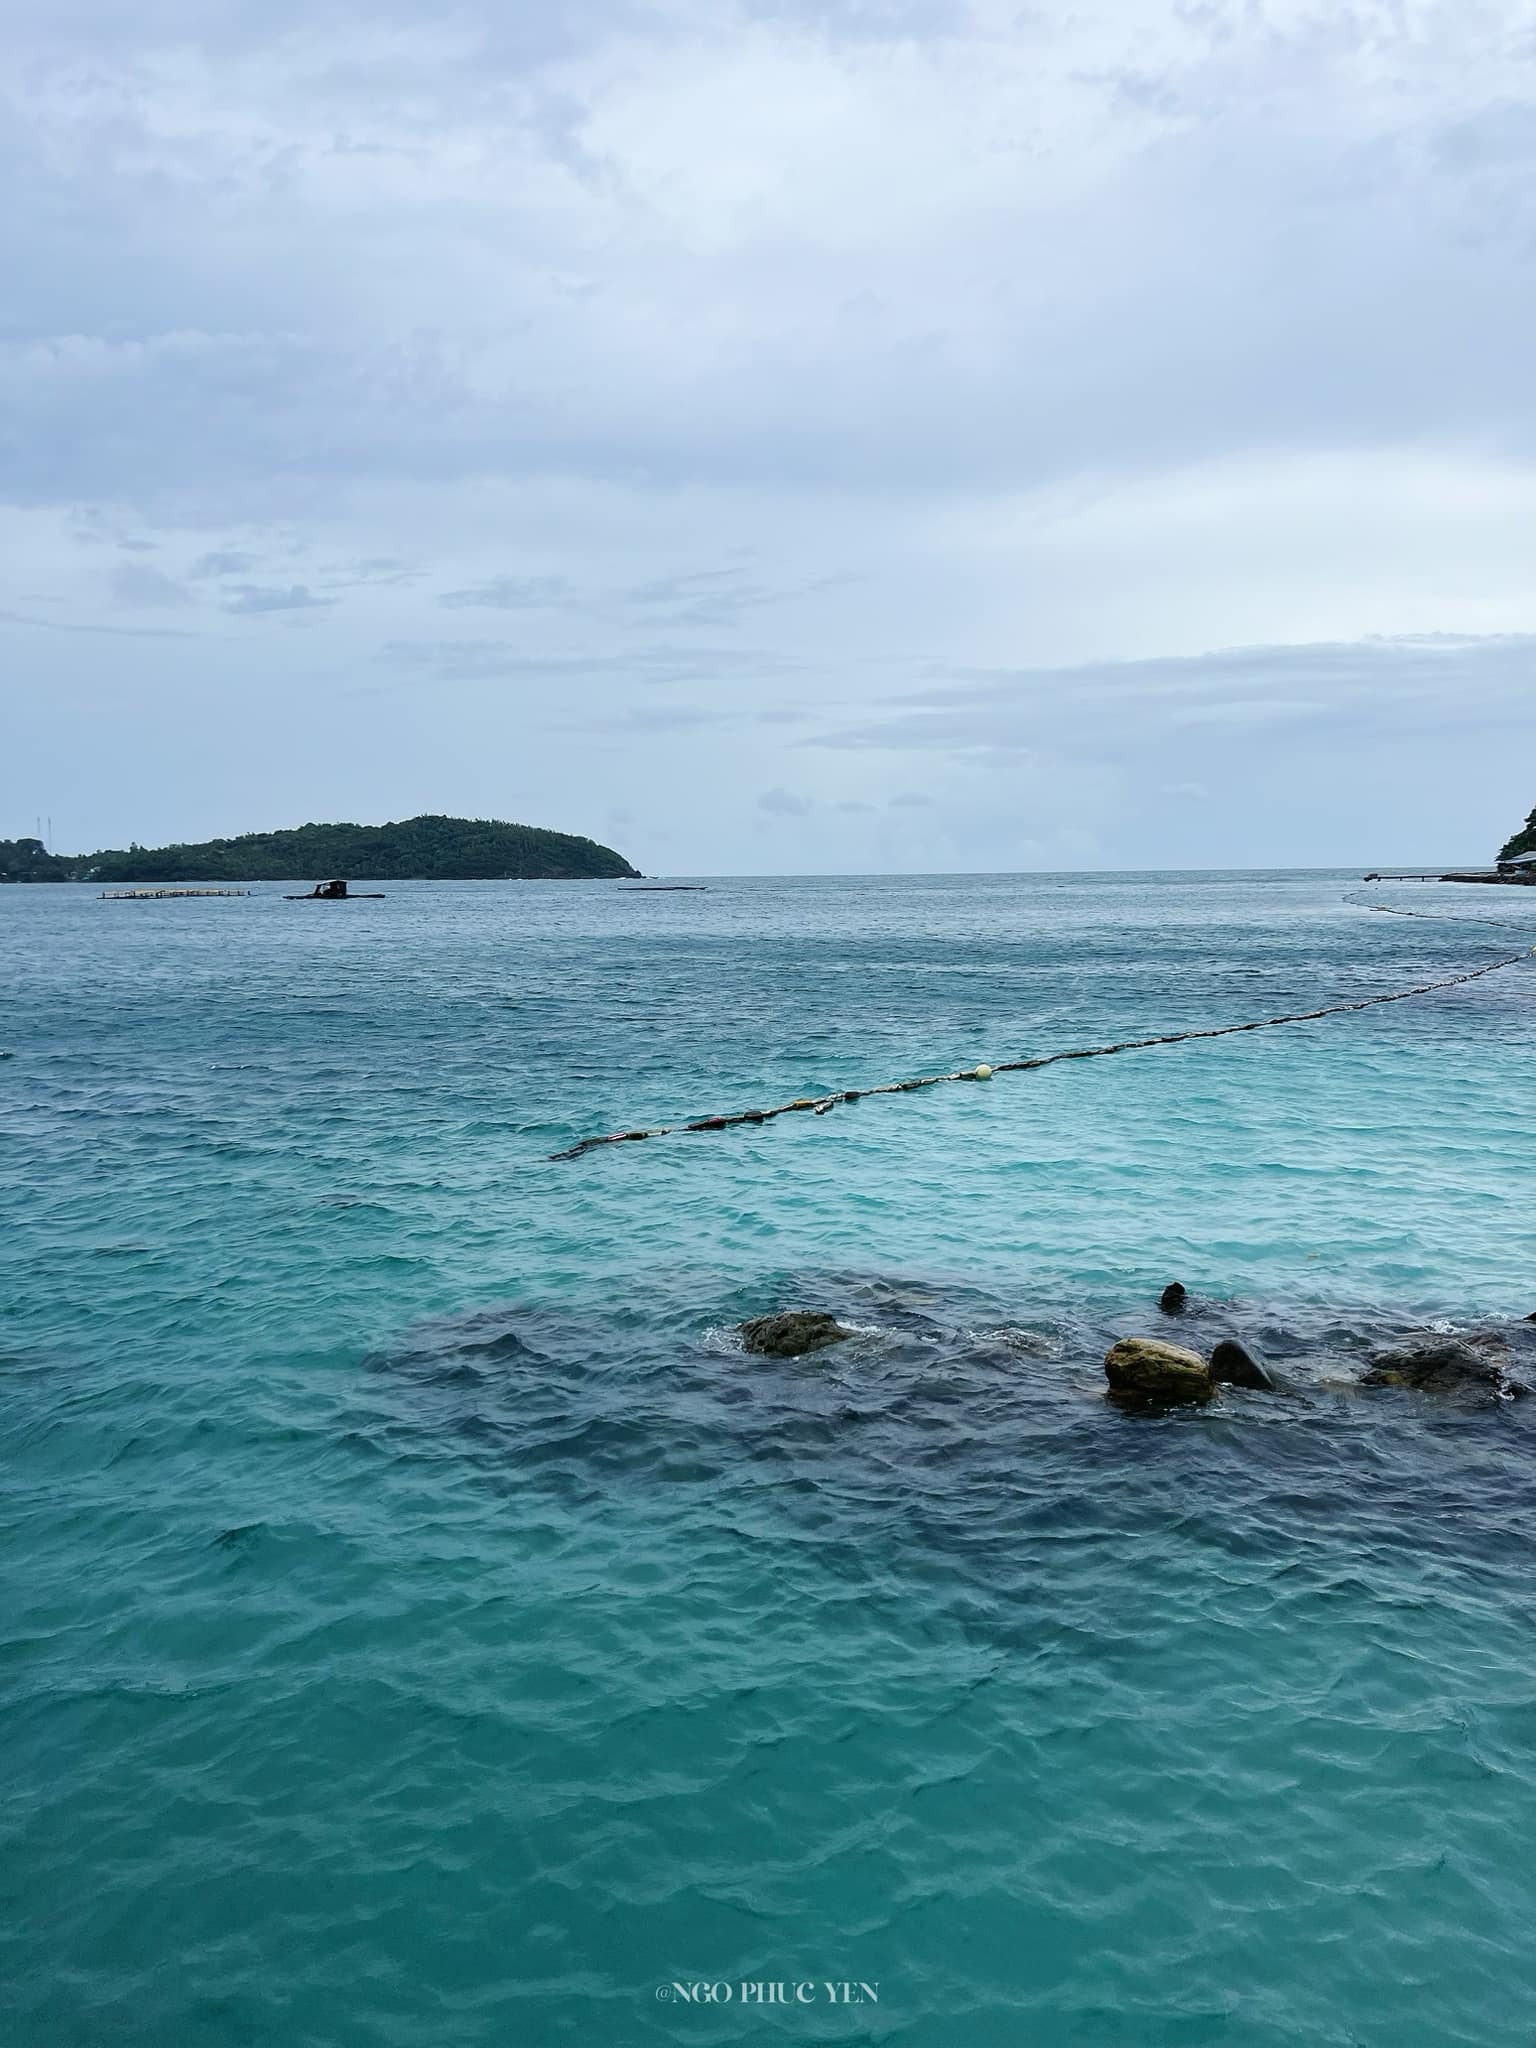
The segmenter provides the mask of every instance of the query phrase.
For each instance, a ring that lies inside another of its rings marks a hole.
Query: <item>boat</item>
[[[297,895],[287,895],[284,900],[295,901],[329,901],[382,900],[385,892],[364,892],[350,893],[346,881],[338,878],[315,886],[313,891]]]

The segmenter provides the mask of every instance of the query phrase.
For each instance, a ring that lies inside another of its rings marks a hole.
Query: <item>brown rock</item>
[[[1209,1370],[1199,1354],[1179,1346],[1148,1338],[1125,1338],[1114,1344],[1103,1361],[1111,1392],[1118,1397],[1161,1405],[1209,1401],[1216,1390]]]

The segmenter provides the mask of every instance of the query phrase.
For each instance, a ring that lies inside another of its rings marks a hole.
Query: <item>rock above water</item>
[[[831,1346],[850,1337],[854,1333],[841,1325],[830,1314],[806,1311],[790,1311],[747,1320],[740,1327],[745,1349],[750,1353],[778,1357],[793,1357]]]
[[[1105,1356],[1104,1367],[1112,1394],[1160,1404],[1203,1402],[1212,1398],[1215,1384],[1203,1359],[1193,1351],[1155,1339],[1129,1338],[1118,1341]]]
[[[1175,1281],[1165,1287],[1159,1299],[1159,1306],[1164,1313],[1172,1315],[1182,1313],[1186,1305],[1188,1291],[1182,1283]]]
[[[1369,1368],[1359,1383],[1365,1387],[1403,1387],[1432,1392],[1480,1391],[1485,1392],[1524,1391],[1505,1379],[1506,1352],[1498,1337],[1470,1340],[1452,1337],[1428,1339],[1373,1354]]]
[[[1209,1367],[1210,1377],[1217,1382],[1251,1390],[1275,1391],[1275,1382],[1264,1366],[1247,1347],[1235,1338],[1227,1337],[1218,1341],[1212,1352]]]

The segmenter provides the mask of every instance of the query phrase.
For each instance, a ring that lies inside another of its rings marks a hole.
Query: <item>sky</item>
[[[1487,859],[1536,802],[1536,0],[1021,0],[11,0],[0,111],[0,837],[50,819],[59,851],[437,811],[588,832],[654,874],[1390,864]]]

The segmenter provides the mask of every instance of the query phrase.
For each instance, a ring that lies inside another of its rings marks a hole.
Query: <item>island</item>
[[[0,840],[0,882],[276,882],[317,875],[396,880],[537,880],[640,879],[639,872],[619,853],[588,838],[514,823],[428,814],[382,825],[323,824],[157,848],[131,847],[77,856],[52,855],[38,839]]]
[[[1522,829],[1516,832],[1504,845],[1497,856],[1498,863],[1505,864],[1536,855],[1536,808],[1532,809]]]

